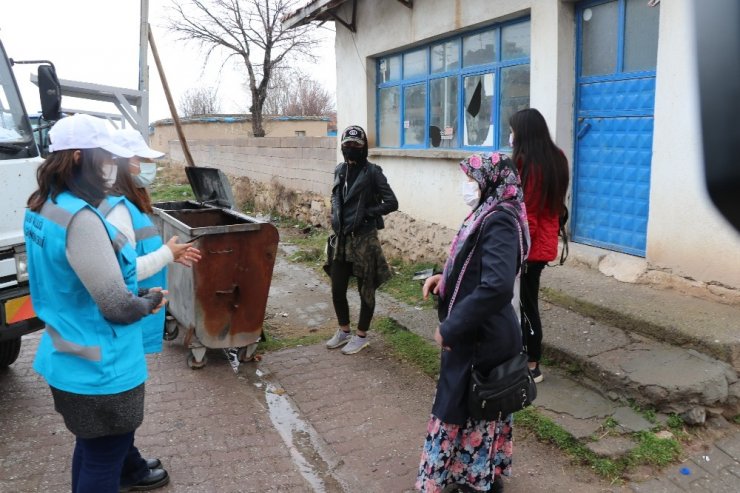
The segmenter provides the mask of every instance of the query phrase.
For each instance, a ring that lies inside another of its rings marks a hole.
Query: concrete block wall
[[[336,137],[265,137],[261,138],[243,137],[239,138],[196,140],[189,142],[190,151],[197,166],[218,168],[228,175],[236,177],[245,177],[261,183],[277,183],[288,189],[330,196],[334,169],[336,165],[337,147]],[[170,160],[184,164],[185,160],[182,149],[178,141],[169,141]]]
[[[308,223],[330,229],[330,197],[337,152],[336,137],[283,137],[243,138],[193,140],[189,145],[196,165],[221,169],[230,178],[237,202],[247,202],[260,211],[272,210]],[[387,256],[404,258],[411,261],[433,261],[442,264],[446,256],[454,231],[442,225],[418,219],[401,211],[386,216],[386,228],[379,233]],[[179,141],[169,141],[170,160],[177,165],[183,165],[185,160]],[[401,183],[390,183],[395,188],[400,187]]]

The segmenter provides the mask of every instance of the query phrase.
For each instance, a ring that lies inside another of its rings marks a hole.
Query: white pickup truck
[[[36,169],[42,161],[24,105],[10,63],[3,46],[0,41],[0,369],[9,366],[17,359],[21,345],[21,337],[43,327],[43,323],[36,317],[30,300],[26,257],[23,230],[23,222],[27,198],[37,188]],[[62,96],[56,95],[57,101]]]

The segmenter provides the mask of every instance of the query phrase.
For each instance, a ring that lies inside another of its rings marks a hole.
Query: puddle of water
[[[303,477],[312,487],[315,492],[326,493],[327,489],[319,473],[299,450],[299,444],[294,442],[294,437],[299,438],[303,443],[301,448],[306,448],[306,437],[308,433],[308,427],[293,408],[285,396],[277,393],[272,385],[268,385],[265,392],[265,396],[269,411],[271,421],[288,448],[294,461]]]

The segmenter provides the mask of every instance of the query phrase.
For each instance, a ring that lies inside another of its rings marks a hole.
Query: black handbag
[[[471,418],[478,420],[500,420],[512,413],[530,406],[537,396],[536,385],[528,365],[527,354],[521,353],[507,361],[495,367],[486,375],[482,374],[473,364],[471,368],[471,374],[468,387],[468,408]]]

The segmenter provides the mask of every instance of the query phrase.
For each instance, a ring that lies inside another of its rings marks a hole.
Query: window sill
[[[384,157],[418,158],[447,159],[464,159],[475,153],[480,151],[476,151],[460,149],[410,149],[388,148],[379,148],[375,147],[368,150],[368,156],[373,157],[377,156]]]

